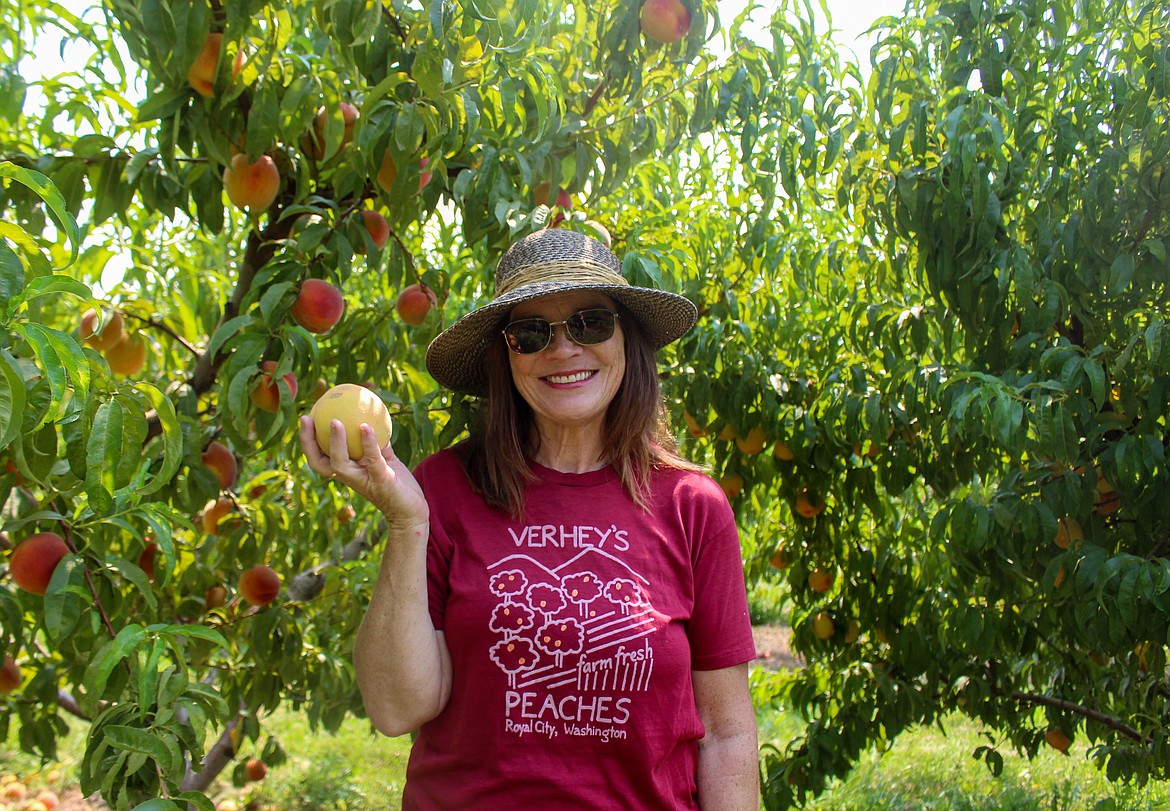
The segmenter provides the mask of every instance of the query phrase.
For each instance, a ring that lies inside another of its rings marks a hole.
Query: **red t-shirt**
[[[692,472],[662,471],[654,476],[652,509],[648,514],[631,501],[611,467],[586,474],[565,474],[532,464],[539,480],[528,487],[525,516],[520,521],[490,507],[472,490],[456,453],[447,450],[425,460],[415,472],[432,510],[428,564],[430,612],[436,628],[444,631],[453,666],[453,691],[443,713],[422,726],[409,759],[403,808],[412,810],[629,809],[633,811],[696,809],[697,741],[705,734],[694,701],[691,671],[720,669],[755,658],[736,525],[725,495],[709,477]]]

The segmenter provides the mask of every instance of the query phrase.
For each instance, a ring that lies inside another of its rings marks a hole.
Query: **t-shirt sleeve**
[[[738,532],[733,517],[717,531],[699,541],[694,553],[694,608],[688,624],[688,632],[692,653],[692,668],[696,670],[715,670],[751,661],[756,655],[749,614]]]

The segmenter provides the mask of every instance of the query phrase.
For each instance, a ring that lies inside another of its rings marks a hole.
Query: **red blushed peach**
[[[340,321],[344,310],[344,301],[341,293],[335,286],[323,280],[310,278],[302,282],[296,299],[290,309],[290,313],[295,321],[304,328],[316,334],[325,333]],[[290,383],[290,388],[295,393],[295,386]]]
[[[221,489],[229,489],[235,484],[238,474],[238,465],[233,453],[227,446],[217,441],[211,441],[201,455],[202,464],[215,474]]]
[[[403,321],[408,325],[417,326],[421,324],[432,307],[437,306],[437,299],[433,291],[418,284],[407,286],[400,294],[396,303],[396,310]]]
[[[158,547],[156,543],[152,541],[147,543],[140,554],[138,561],[138,565],[144,572],[147,576],[148,580],[152,582],[155,578],[155,560]]]
[[[127,334],[105,352],[105,358],[110,369],[113,373],[124,376],[133,376],[138,374],[145,368],[147,345],[141,335],[135,334]]]
[[[99,313],[91,308],[82,315],[79,326],[80,340],[99,351],[104,351],[112,347],[124,337],[124,323],[121,314],[116,311],[110,311],[102,314],[101,328],[98,332]]]
[[[62,537],[54,532],[42,532],[30,536],[19,543],[13,551],[9,559],[9,571],[14,581],[21,588],[33,594],[44,595],[58,564],[69,553],[69,549]]]
[[[421,193],[424,188],[430,183],[433,177],[433,172],[427,170],[430,159],[425,157],[420,159],[419,165],[420,169],[419,182],[417,191]]]
[[[20,669],[14,659],[11,655],[6,655],[4,661],[3,665],[0,669],[0,695],[10,694],[21,684],[22,678]]]
[[[223,37],[222,33],[214,32],[209,34],[187,73],[187,81],[195,91],[205,97],[212,97],[214,93],[214,83]]]
[[[266,764],[260,758],[252,758],[245,763],[245,771],[247,780],[253,782],[259,781],[265,777],[268,769]]]
[[[280,406],[280,391],[278,383],[272,377],[277,365],[274,361],[264,361],[261,367],[263,372],[249,396],[252,402],[258,409],[271,413],[278,413]],[[288,373],[282,376],[290,391],[290,396],[295,399],[297,392],[297,380],[294,374]]]
[[[234,509],[234,503],[230,498],[222,497],[214,501],[208,503],[205,507],[201,517],[201,524],[205,532],[212,535],[218,534],[219,521]]]
[[[230,163],[223,171],[223,186],[232,204],[241,210],[248,209],[254,212],[266,210],[276,198],[280,182],[280,174],[274,160],[269,155],[262,155],[254,162],[250,162],[243,152],[232,157]]]
[[[238,584],[238,592],[244,600],[253,605],[258,606],[266,605],[274,601],[280,593],[281,585],[280,577],[268,566],[261,564],[252,567],[241,574]]]
[[[326,132],[329,112],[323,105],[318,111],[313,121],[312,132],[305,137],[303,145],[306,153],[315,160],[321,160],[325,155]],[[357,107],[347,102],[341,102],[338,107],[343,121],[343,132],[342,139],[338,147],[339,151],[352,141],[355,125],[360,113]]]
[[[360,213],[364,226],[376,248],[380,250],[385,246],[389,239],[390,233],[389,225],[385,218],[378,212],[370,210],[362,210]],[[362,244],[354,249],[359,253],[364,253],[366,247]]]
[[[648,40],[660,43],[672,43],[687,35],[691,22],[691,12],[678,0],[645,0],[641,8],[640,17],[642,31]]]

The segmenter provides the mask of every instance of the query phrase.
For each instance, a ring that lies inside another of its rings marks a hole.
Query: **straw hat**
[[[623,277],[621,261],[602,243],[575,231],[556,228],[547,228],[530,234],[513,244],[502,256],[495,273],[496,296],[493,301],[465,315],[437,336],[429,345],[426,356],[426,367],[438,382],[455,391],[484,395],[487,389],[486,352],[493,341],[502,341],[501,331],[512,308],[524,301],[567,290],[597,290],[624,306],[636,320],[656,350],[684,335],[696,323],[696,307],[685,297],[664,291],[633,286]]]

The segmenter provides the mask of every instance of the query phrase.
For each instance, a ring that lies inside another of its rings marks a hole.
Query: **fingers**
[[[345,428],[341,420],[333,419],[330,423],[329,452],[329,461],[332,472],[341,473],[343,468],[350,460]]]
[[[299,422],[298,433],[302,448],[310,468],[320,475],[329,477],[332,473],[330,458],[323,453],[318,445],[314,423],[311,417],[303,415]]]

